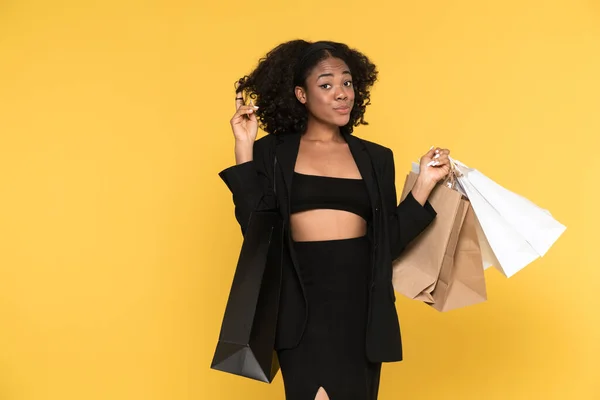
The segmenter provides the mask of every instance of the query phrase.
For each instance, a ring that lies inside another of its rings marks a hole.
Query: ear
[[[306,90],[302,87],[300,86],[296,86],[295,89],[295,93],[296,97],[302,104],[306,104],[307,98],[306,94]]]

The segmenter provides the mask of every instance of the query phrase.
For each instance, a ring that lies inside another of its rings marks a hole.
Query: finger
[[[433,151],[433,155],[431,157],[432,159],[436,160],[440,157],[441,153],[440,155],[442,149],[439,147],[437,147],[432,150]]]
[[[234,116],[232,120],[234,121],[238,121],[243,119],[246,116],[248,116],[252,114],[253,112],[253,110],[245,109],[239,109]]]
[[[438,149],[440,150],[436,150],[436,154],[435,154],[434,158],[438,158],[442,156],[448,156],[450,153],[451,152],[447,149]]]
[[[429,166],[438,167],[440,166],[449,165],[449,159],[447,155],[442,155],[438,154],[426,165]]]
[[[235,109],[237,110],[241,107],[245,105],[245,103],[243,98],[242,93],[237,93],[236,91],[235,104]]]
[[[242,105],[237,109],[236,113],[240,113],[244,111],[253,110],[257,109],[256,108],[252,106],[248,105]]]
[[[449,163],[443,163],[435,160],[431,160],[427,165],[428,167],[439,168],[446,166],[449,166]]]
[[[446,157],[442,158],[442,157],[436,161],[439,163],[436,165],[441,166],[449,165],[450,163],[448,158]]]
[[[240,82],[236,82],[235,89],[236,87],[235,96],[235,104],[236,110],[240,109],[238,108],[244,105],[244,103],[243,92],[237,90],[241,86]]]
[[[256,112],[253,111],[252,113],[248,114],[248,116],[249,120],[253,122],[257,122]]]
[[[234,115],[233,119],[239,118],[245,115],[249,116],[254,113],[257,107],[255,106],[241,106],[236,112]]]
[[[249,111],[254,112],[259,108],[258,106],[250,105],[245,105],[240,107],[240,110],[245,110]]]
[[[434,146],[431,146],[431,147],[425,156],[429,158],[431,158],[435,155],[435,151],[438,149]]]

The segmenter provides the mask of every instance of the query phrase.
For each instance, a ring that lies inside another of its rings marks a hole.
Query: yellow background
[[[569,229],[547,255],[508,280],[494,270],[487,271],[489,302],[445,314],[399,296],[397,303],[405,345],[405,362],[384,365],[379,399],[600,399],[600,319],[597,204],[600,140],[600,4],[597,0],[523,1],[289,1],[146,2],[109,0],[104,2],[7,0],[0,3],[0,400],[77,400],[282,399],[281,374],[271,386],[209,369],[241,241],[230,195],[216,174],[234,161],[229,119],[233,112],[233,82],[254,67],[259,57],[281,41],[297,38],[342,40],[368,54],[381,71],[367,116],[370,126],[358,128],[355,134],[391,147],[395,153],[399,186],[411,163],[432,145],[449,147],[455,157],[552,212]]]

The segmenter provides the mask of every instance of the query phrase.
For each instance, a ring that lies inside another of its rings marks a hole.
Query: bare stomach
[[[290,222],[292,239],[297,242],[347,239],[360,237],[365,235],[367,230],[367,224],[365,220],[356,214],[350,212],[339,210],[319,209],[295,213],[290,216]]]

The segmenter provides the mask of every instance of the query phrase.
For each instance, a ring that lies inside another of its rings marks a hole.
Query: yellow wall
[[[397,302],[404,336],[405,362],[384,365],[380,399],[600,399],[600,320],[597,204],[600,139],[600,4],[590,0],[383,2],[260,1],[174,2],[108,1],[102,2],[19,0],[0,3],[0,400],[77,400],[282,399],[281,374],[271,386],[214,371],[209,368],[241,240],[229,194],[216,173],[233,162],[233,141],[228,122],[233,110],[233,81],[253,67],[259,57],[279,42],[295,38],[341,40],[364,51],[378,64],[381,74],[368,115],[371,126],[358,128],[357,135],[385,144],[395,150],[399,182],[412,161],[432,145],[448,146],[456,158],[477,168],[504,185],[548,209],[569,229],[547,255],[507,281],[496,270],[487,271],[489,302],[445,315],[402,297]]]

